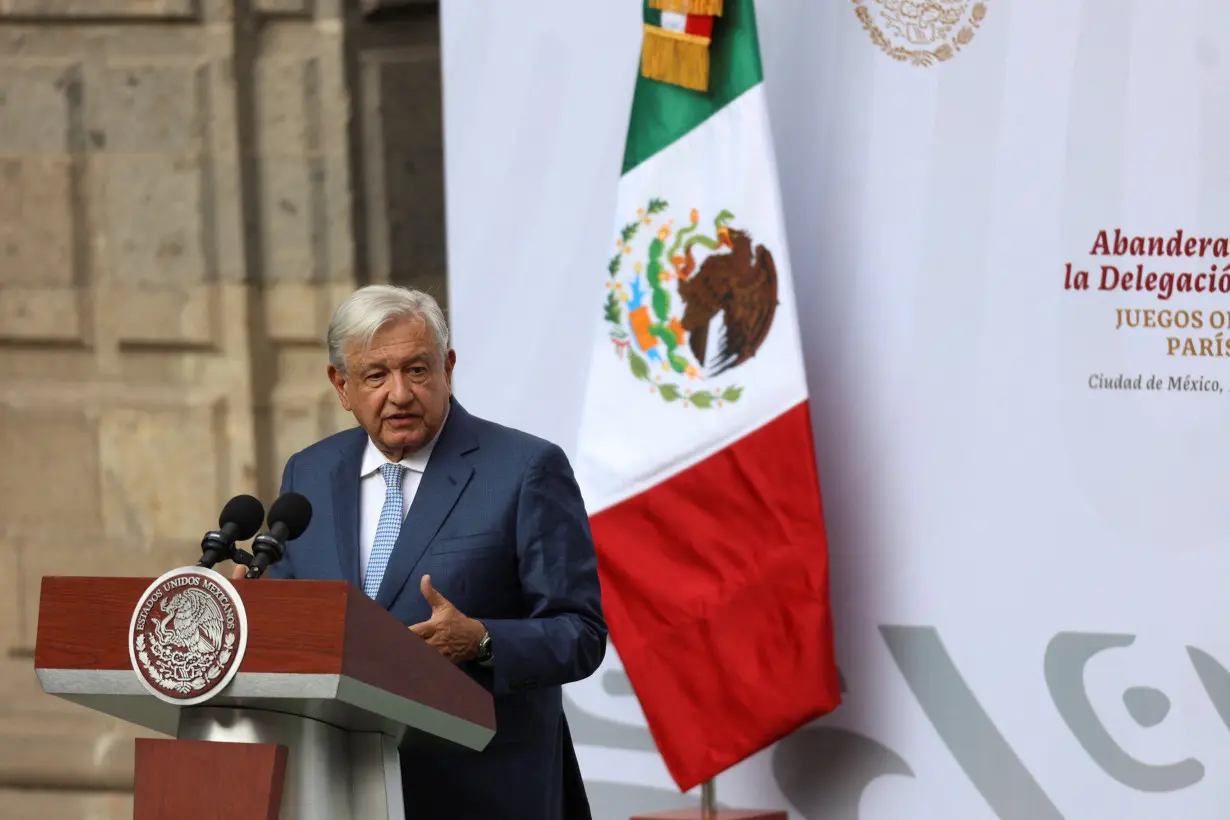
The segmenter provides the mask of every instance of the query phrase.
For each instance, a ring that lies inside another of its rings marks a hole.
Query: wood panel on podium
[[[187,740],[168,740],[140,738],[136,742],[135,767],[142,785],[135,790],[133,820],[162,820],[188,818],[202,820],[206,817],[270,820],[277,820],[282,808],[281,798],[288,751],[285,746],[275,744],[217,743]],[[242,787],[233,784],[228,787],[211,789],[207,800],[202,800],[201,787],[206,775],[218,772],[242,772]]]

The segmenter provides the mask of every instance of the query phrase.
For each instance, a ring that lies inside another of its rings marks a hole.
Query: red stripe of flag
[[[837,708],[841,699],[832,635],[826,537],[808,406],[806,400],[726,448],[637,495],[590,517],[611,638],[636,692],[659,752],[683,792],[754,754],[804,724]]]

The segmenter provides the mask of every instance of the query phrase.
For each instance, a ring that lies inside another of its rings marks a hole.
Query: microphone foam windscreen
[[[312,507],[306,496],[293,492],[282,495],[274,502],[269,511],[268,518],[268,524],[271,529],[278,522],[285,525],[288,531],[287,540],[292,540],[300,536],[306,529],[310,522],[312,515]]]
[[[236,526],[236,540],[241,541],[251,538],[258,532],[265,515],[264,507],[259,500],[250,495],[238,495],[229,500],[222,510],[219,519],[219,527],[223,527],[229,523]]]

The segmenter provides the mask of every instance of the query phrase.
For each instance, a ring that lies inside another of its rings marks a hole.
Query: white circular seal
[[[239,669],[246,647],[248,628],[243,601],[230,581],[212,569],[192,566],[171,570],[154,581],[139,599],[132,615],[129,633],[129,652],[132,666],[142,684],[151,694],[166,702],[181,706],[198,704],[212,698],[228,684]]]

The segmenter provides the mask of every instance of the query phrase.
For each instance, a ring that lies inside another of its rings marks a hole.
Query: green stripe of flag
[[[707,94],[638,76],[632,106],[622,171],[625,174],[688,133],[743,93],[761,82],[763,77],[753,0],[726,0],[721,18],[716,18],[710,50],[710,87]],[[650,8],[648,0],[644,0],[644,22],[656,25],[660,20],[660,11]]]

